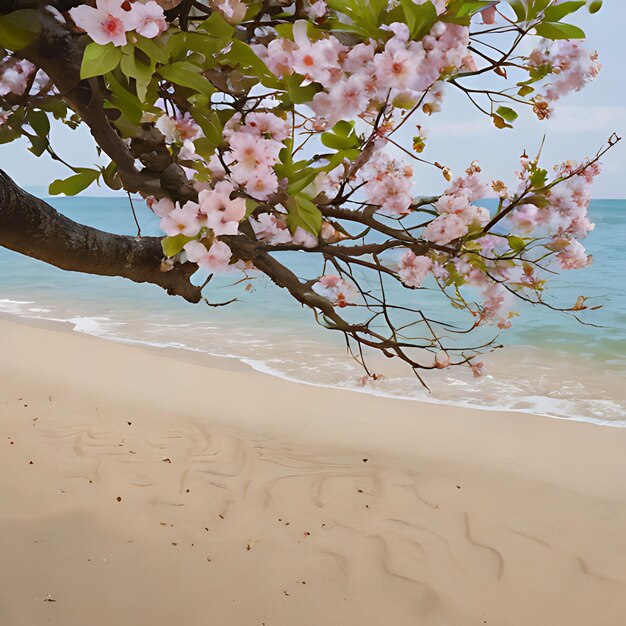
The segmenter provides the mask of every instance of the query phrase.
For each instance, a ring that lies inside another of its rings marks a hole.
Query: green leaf
[[[318,93],[322,88],[318,83],[311,83],[305,86],[300,85],[304,80],[303,76],[295,73],[283,78],[286,87],[290,102],[294,104],[302,104],[311,102],[316,93]]]
[[[335,124],[331,130],[334,134],[340,135],[344,137],[348,137],[354,129],[355,123],[354,121],[341,120]]]
[[[45,137],[49,134],[50,128],[50,123],[45,112],[40,110],[28,110],[27,117],[28,123],[38,136]]]
[[[322,144],[329,148],[337,150],[346,150],[354,148],[360,145],[360,141],[354,130],[354,122],[350,122],[342,120],[336,124],[330,131],[321,134],[321,140]]]
[[[566,16],[578,10],[586,4],[586,0],[569,0],[556,5],[552,5],[545,9],[544,14],[544,19],[548,22],[558,22]]]
[[[531,174],[529,179],[531,184],[532,188],[538,189],[544,187],[546,183],[548,174],[547,170],[540,168],[536,168]]]
[[[534,91],[534,88],[533,88],[528,85],[522,85],[518,91],[518,95],[524,97],[528,95]]]
[[[271,73],[267,66],[252,49],[249,45],[237,39],[231,41],[231,46],[227,54],[224,55],[224,59],[228,62],[240,67],[244,73],[255,76],[260,78],[264,86],[276,89],[282,89],[281,81]]]
[[[469,25],[471,21],[472,16],[493,3],[493,0],[453,0],[448,3],[447,9],[442,19],[447,22],[465,25]]]
[[[496,112],[501,117],[508,122],[513,122],[519,117],[516,111],[508,107],[504,106],[499,106]]]
[[[527,20],[527,7],[523,0],[508,0],[510,5],[514,11],[516,15],[518,22],[523,22]]]
[[[164,253],[167,257],[174,257],[182,251],[185,244],[196,238],[193,237],[188,237],[182,234],[164,237],[161,242]]]
[[[148,66],[141,62],[136,58],[134,48],[131,47],[128,53],[123,53],[120,66],[123,74],[128,78],[135,78],[137,96],[141,101],[145,100],[147,89],[152,79],[155,69],[155,64],[153,60]]]
[[[135,41],[135,46],[155,62],[165,64],[169,62],[169,57],[165,50],[152,40],[135,33],[136,43]]]
[[[524,203],[531,204],[540,208],[545,208],[549,205],[549,201],[544,194],[536,194],[534,195],[528,196],[524,198]]]
[[[246,206],[246,212],[244,218],[244,220],[249,218],[260,205],[260,203],[252,198],[249,198],[245,200]]]
[[[81,64],[80,77],[83,79],[103,75],[113,70],[119,65],[122,55],[120,48],[115,46],[111,43],[103,45],[92,42],[86,46]]]
[[[526,244],[524,239],[517,236],[511,235],[507,237],[508,243],[510,247],[514,252],[519,253],[524,250]]]
[[[209,18],[203,21],[198,27],[205,30],[214,37],[225,39],[232,39],[236,29],[223,18],[219,11],[214,11]]]
[[[78,173],[64,180],[58,179],[52,182],[49,187],[49,194],[54,195],[64,194],[67,196],[73,196],[81,192],[98,179],[100,175],[100,171],[94,169],[82,168]]]
[[[539,16],[548,6],[552,0],[534,0],[530,5],[528,12],[528,19],[533,20]]]
[[[38,12],[32,9],[22,9],[0,16],[0,46],[8,50],[17,51],[22,49],[27,46],[35,40],[40,30],[40,22]]]
[[[210,97],[216,90],[212,83],[201,74],[201,68],[191,63],[182,61],[158,68],[158,73],[164,78],[174,84],[195,90]]]
[[[410,30],[411,39],[416,40],[421,40],[431,29],[437,20],[437,13],[435,7],[430,1],[423,4],[416,4],[411,0],[401,0],[401,4],[406,20],[406,22]]]
[[[537,25],[536,28],[537,35],[541,36],[547,39],[555,40],[562,39],[584,39],[585,35],[584,31],[578,27],[573,25],[555,22],[544,22]]]
[[[511,124],[507,123],[504,118],[499,115],[495,113],[491,115],[494,126],[499,129],[509,128],[512,128]]]
[[[601,9],[603,2],[602,0],[593,0],[589,3],[588,8],[588,10],[590,14],[594,14],[598,12]]]
[[[106,168],[102,169],[102,176],[105,183],[108,187],[114,190],[118,190],[122,188],[122,182],[118,174],[117,167],[115,162],[111,161]]]
[[[29,151],[38,157],[42,155],[46,150],[49,144],[47,137],[33,136],[29,136],[28,138],[31,144],[28,148]]]
[[[289,194],[296,195],[308,187],[315,179],[319,175],[319,170],[305,167],[289,180],[292,181],[287,190]]]
[[[201,128],[213,151],[222,141],[223,125],[217,113],[210,110],[206,111],[199,108],[192,108],[191,113],[194,119]]]
[[[177,56],[181,56],[185,59],[188,59],[188,51],[194,51],[199,53],[204,57],[204,61],[200,64],[206,69],[214,68],[217,64],[217,58],[219,54],[229,43],[230,39],[220,39],[212,37],[201,31],[185,33],[184,41],[185,45],[180,51]]]
[[[293,234],[298,226],[309,232],[318,236],[322,225],[322,214],[316,205],[309,199],[303,196],[291,196],[287,202],[288,215],[287,218],[287,224],[292,234]]]
[[[107,74],[107,82],[112,95],[110,98],[111,105],[119,110],[132,125],[138,125],[143,115],[143,105],[136,95],[132,93],[115,77],[114,73]]]

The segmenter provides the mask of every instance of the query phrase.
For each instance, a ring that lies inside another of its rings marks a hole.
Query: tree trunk
[[[139,283],[152,283],[166,290],[168,294],[181,296],[189,302],[196,303],[202,299],[200,288],[191,284],[190,277],[198,267],[192,263],[177,264],[169,271],[161,271],[161,264],[164,258],[160,237],[135,237],[112,234],[77,223],[59,213],[47,203],[23,191],[0,169],[0,245],[7,248],[66,270],[98,275],[123,277]]]

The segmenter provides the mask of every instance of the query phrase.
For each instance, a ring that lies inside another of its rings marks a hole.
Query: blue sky
[[[463,94],[448,87],[442,113],[418,121],[429,130],[429,144],[424,157],[450,166],[455,174],[461,173],[473,159],[478,159],[487,177],[513,183],[513,173],[519,163],[518,158],[524,148],[531,154],[536,152],[545,133],[546,141],[543,153],[543,163],[547,166],[568,159],[580,159],[595,153],[613,131],[623,137],[626,133],[626,47],[624,31],[626,20],[626,0],[606,0],[600,12],[592,16],[583,10],[576,14],[575,23],[583,27],[588,36],[587,48],[598,50],[603,68],[598,78],[581,92],[572,94],[558,103],[554,117],[541,123],[530,113],[522,114],[512,130],[496,130],[487,118],[474,109]],[[45,157],[37,158],[28,152],[24,141],[0,146],[0,165],[20,184],[42,194],[51,180],[70,175],[67,169]],[[621,143],[604,157],[603,175],[594,183],[594,197],[599,198],[626,198],[626,138]],[[94,146],[87,129],[73,132],[57,125],[53,130],[53,145],[64,158],[78,165],[88,166],[97,160]],[[418,166],[415,172],[417,193],[429,194],[440,192],[444,185],[440,172],[434,168]],[[110,192],[94,186],[84,193],[93,195]],[[402,142],[408,146],[413,131],[409,128]]]

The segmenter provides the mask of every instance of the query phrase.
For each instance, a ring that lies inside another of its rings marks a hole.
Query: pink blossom
[[[432,266],[432,272],[434,276],[437,280],[446,282],[449,276],[449,273],[444,264],[438,263],[440,262],[435,261]]]
[[[155,123],[155,127],[162,133],[167,143],[172,143],[180,139],[180,135],[175,120],[167,115],[160,116]]]
[[[539,224],[545,223],[546,217],[548,217],[547,212],[541,210],[535,205],[524,204],[518,206],[512,210],[508,217],[512,224],[521,230],[526,232],[530,232],[536,228]]]
[[[553,78],[546,83],[544,97],[548,102],[557,100],[561,97],[573,91],[578,91],[597,76],[601,68],[596,52],[590,54],[577,40],[543,40],[538,47],[529,55],[528,60],[531,67],[543,69],[548,68],[551,72]]]
[[[273,244],[292,243],[292,238],[286,225],[283,221],[277,218],[274,214],[268,213],[261,213],[254,219],[250,217],[250,223],[255,234],[258,240]]]
[[[245,215],[246,209],[245,198],[239,198],[231,199],[230,196],[234,189],[230,183],[224,181],[217,184],[214,189],[200,191],[198,218],[203,225],[213,230],[216,235],[234,235],[238,233],[239,223]]]
[[[264,112],[252,112],[246,116],[245,123],[241,128],[242,131],[251,132],[257,136],[281,142],[290,137],[292,129],[289,121],[278,116],[272,113]]]
[[[407,250],[403,255],[399,263],[398,273],[401,280],[406,286],[416,288],[420,287],[426,276],[432,267],[432,262],[430,258],[425,256],[417,256],[411,250]]]
[[[282,148],[282,144],[273,140],[261,139],[247,132],[238,132],[231,135],[229,139],[232,157],[237,164],[231,168],[234,180],[243,184],[249,176],[254,175],[261,168],[271,167],[277,162],[279,153]]]
[[[488,281],[482,276],[481,280],[484,284],[482,288],[484,300],[483,300],[479,323],[497,324],[499,328],[504,329],[511,326],[510,315],[508,311],[508,307],[510,300],[510,294],[504,285],[492,281]]]
[[[371,68],[376,50],[375,42],[360,43],[350,49],[345,56],[343,63],[343,70],[352,74],[362,73],[365,74],[371,73]]]
[[[318,237],[306,230],[298,226],[292,236],[292,243],[306,248],[313,248],[319,245]]]
[[[292,67],[298,73],[310,79],[326,85],[331,81],[331,76],[340,70],[339,54],[343,51],[343,47],[337,39],[332,36],[312,42],[308,39],[307,24],[304,20],[298,20],[293,27],[293,34],[296,47],[292,54]]]
[[[126,32],[134,29],[137,25],[136,14],[134,10],[125,10],[122,6],[122,0],[96,0],[96,8],[84,4],[69,10],[69,13],[76,25],[87,33],[94,42],[103,45],[111,42],[116,46],[122,46],[126,44]]]
[[[167,198],[162,198],[158,200],[154,198],[148,198],[147,203],[150,209],[158,216],[162,218],[168,216],[175,208],[175,204],[171,199]]]
[[[350,77],[337,83],[331,87],[328,93],[330,110],[326,112],[325,118],[335,121],[342,119],[351,118],[360,114],[367,108],[370,100],[367,91],[368,86],[366,77],[358,74]]]
[[[202,242],[195,240],[185,244],[184,249],[190,262],[197,263],[199,267],[213,273],[217,274],[226,272],[229,268],[229,262],[232,256],[232,253],[228,245],[216,239],[208,250]]]
[[[402,90],[409,89],[414,85],[415,79],[419,72],[419,63],[420,59],[412,52],[407,49],[399,49],[389,43],[395,40],[393,39],[388,42],[384,52],[375,56],[374,61],[374,66],[379,86],[384,89],[395,88]]]
[[[217,10],[219,10],[224,16],[227,21],[232,24],[236,24],[242,21],[245,17],[247,9],[247,5],[239,0],[213,0],[213,4]]]
[[[168,28],[162,8],[153,0],[149,0],[145,2],[135,2],[132,6],[132,11],[134,15],[136,23],[134,27],[137,33],[147,38],[151,39],[156,37]]]
[[[425,240],[438,244],[444,245],[467,234],[468,230],[467,222],[454,213],[446,213],[434,219],[434,220],[427,225],[422,234]]]
[[[353,287],[339,276],[333,275],[324,275],[312,287],[313,291],[332,302],[333,304],[342,308],[354,300],[355,294]]]
[[[283,76],[293,74],[292,55],[295,45],[290,40],[279,38],[272,41],[265,47],[259,44],[252,45],[252,50],[265,62],[269,70],[278,76]]]
[[[581,269],[592,264],[594,258],[590,255],[587,255],[585,249],[580,242],[575,239],[573,239],[563,250],[556,255],[556,257],[561,268],[565,270],[574,269]]]
[[[313,20],[317,20],[323,17],[328,11],[326,3],[324,0],[315,0],[309,2],[308,6],[305,7],[305,10],[308,16]]]
[[[485,225],[489,220],[489,213],[486,209],[477,206],[470,203],[465,195],[456,196],[454,195],[443,195],[434,205],[438,212],[442,215],[447,215],[451,214],[456,216],[463,220],[463,222],[469,226],[474,225]]]
[[[484,182],[480,178],[481,169],[477,161],[474,161],[466,171],[466,176],[460,177],[454,180],[450,188],[446,190],[446,194],[451,195],[462,195],[466,197],[468,201],[472,202],[492,195],[489,186]]]
[[[408,213],[412,202],[413,172],[412,168],[408,165],[391,157],[382,151],[378,151],[370,159],[365,167],[360,170],[360,178],[365,182],[363,190],[369,203],[380,207],[381,212],[390,215],[403,215]]]
[[[278,180],[275,174],[271,168],[263,168],[265,169],[260,169],[258,173],[250,178],[245,186],[246,191],[254,198],[261,201],[266,200],[278,191]]]
[[[180,234],[190,237],[197,235],[201,229],[202,225],[198,218],[198,204],[189,201],[182,207],[176,207],[160,220],[160,228],[169,236],[174,236]]]
[[[26,60],[11,59],[1,72],[0,77],[0,96],[4,96],[10,93],[18,95],[23,95],[28,85],[29,80],[36,68],[33,64]]]

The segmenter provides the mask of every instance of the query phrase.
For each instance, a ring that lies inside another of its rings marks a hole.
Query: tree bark
[[[138,283],[152,283],[166,290],[168,294],[181,296],[189,302],[196,303],[202,299],[200,288],[190,283],[190,277],[198,267],[192,263],[177,264],[169,271],[161,271],[161,264],[164,258],[160,237],[136,237],[113,234],[80,224],[60,214],[50,205],[20,189],[9,176],[0,169],[0,245],[17,252],[66,270],[98,275],[123,277]]]

